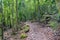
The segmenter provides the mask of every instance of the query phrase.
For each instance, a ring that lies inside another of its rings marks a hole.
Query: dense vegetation
[[[47,24],[50,26],[54,29],[58,28],[58,26],[60,21],[60,1],[59,0],[0,0],[0,36],[2,36],[2,32],[3,30],[1,29],[3,27],[3,28],[7,28],[8,29],[8,28],[16,28],[17,29],[18,27],[20,27],[20,22],[25,22],[25,21],[37,21],[41,23]],[[25,32],[28,30],[29,30],[29,27],[25,27],[25,28],[23,28],[23,31],[25,31]],[[22,37],[24,38],[27,37],[25,34],[20,35],[23,36],[21,37],[22,38]],[[15,33],[12,33],[12,34],[15,34]],[[0,38],[1,38],[1,37]]]
[[[12,0],[0,0],[0,25],[3,25],[7,27],[16,27],[21,21],[27,21],[27,20],[35,20],[35,21],[39,21],[39,22],[46,22],[46,21],[50,23],[50,25],[55,27],[55,24],[57,24],[57,22],[59,20],[59,17],[60,17],[58,9],[59,10],[59,7],[58,7],[59,5],[58,5],[58,0],[13,0],[13,1]],[[58,6],[57,6],[58,5]]]

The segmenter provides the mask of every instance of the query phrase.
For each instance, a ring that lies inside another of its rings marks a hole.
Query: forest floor
[[[28,36],[26,40],[54,40],[54,34],[52,29],[48,27],[45,27],[44,25],[37,22],[33,22],[35,23],[25,23],[28,24],[30,27],[30,33],[29,31]],[[42,25],[43,25],[43,26],[42,27]]]
[[[13,35],[15,36],[11,35],[12,29],[10,29],[4,32],[4,40],[56,40],[54,35],[54,31],[49,27],[46,27],[45,25],[38,22],[32,22],[34,23],[29,22],[25,22],[25,24],[29,25],[30,29],[28,33],[27,32],[28,37],[24,39],[20,39],[20,31],[16,34],[18,35]]]

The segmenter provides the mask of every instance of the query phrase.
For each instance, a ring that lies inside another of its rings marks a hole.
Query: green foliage
[[[27,37],[28,36],[24,33],[23,32],[20,36],[21,39],[23,39]]]
[[[2,40],[2,37],[0,35],[0,40]]]
[[[2,0],[0,1],[0,24],[4,24],[5,26],[9,27],[9,26],[12,26],[12,27],[17,27],[17,24],[22,21],[27,21],[27,20],[37,20],[37,21],[45,21],[44,17],[45,17],[44,15],[48,14],[47,15],[52,15],[53,18],[53,20],[55,17],[56,19],[59,18],[60,15],[58,14],[58,10],[60,9],[58,7],[57,4],[59,4],[57,3],[57,0],[55,4],[55,0],[13,0],[13,1],[12,0]],[[27,30],[30,29],[27,27],[24,30]],[[57,15],[57,16],[54,16],[54,15]],[[59,9],[57,10],[57,8]],[[58,15],[57,14],[58,14]],[[59,15],[59,16],[58,15]],[[3,20],[3,21],[2,21]]]
[[[29,29],[29,25],[24,25],[22,28],[23,32],[25,32],[25,33],[29,31],[30,27]]]
[[[53,29],[56,29],[58,27],[58,23],[55,21],[50,21],[49,24]]]
[[[0,37],[2,34],[2,28],[0,28]]]

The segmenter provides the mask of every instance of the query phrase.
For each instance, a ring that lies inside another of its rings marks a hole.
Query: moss
[[[21,39],[23,39],[27,37],[28,36],[24,33],[23,32],[20,36]]]

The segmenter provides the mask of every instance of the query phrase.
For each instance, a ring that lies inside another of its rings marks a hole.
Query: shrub
[[[55,21],[50,21],[49,24],[53,29],[56,29],[58,27],[58,23]]]
[[[24,25],[22,29],[26,34],[29,30],[29,25]]]
[[[28,36],[24,33],[23,32],[20,36],[21,39],[23,39],[27,37]]]

